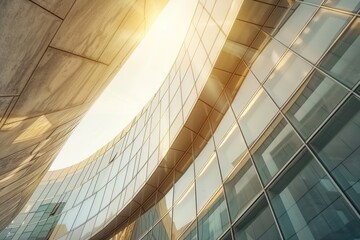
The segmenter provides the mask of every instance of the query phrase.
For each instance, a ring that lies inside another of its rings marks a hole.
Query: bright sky
[[[51,166],[50,170],[56,170],[70,166],[83,160],[95,152],[116,136],[141,110],[143,106],[147,103],[160,87],[176,57],[186,34],[198,0],[170,0],[144,39],[135,50],[109,85],[90,109],[76,128]]]

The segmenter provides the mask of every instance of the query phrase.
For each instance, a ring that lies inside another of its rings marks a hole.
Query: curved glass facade
[[[186,38],[178,57],[159,91],[132,123],[116,138],[90,158],[70,168],[48,173],[22,211],[0,235],[0,239],[85,239],[90,238],[139,239],[360,239],[360,192],[359,188],[360,106],[359,84],[360,76],[360,38],[359,1],[302,1],[208,0],[199,2]]]

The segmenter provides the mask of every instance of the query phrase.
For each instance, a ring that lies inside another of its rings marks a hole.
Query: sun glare
[[[129,123],[156,92],[165,78],[179,51],[194,13],[197,1],[193,0],[169,0],[169,1],[153,26],[106,89],[94,104],[74,131],[58,155],[50,169],[55,170],[67,167],[79,162],[88,157],[113,138]]]

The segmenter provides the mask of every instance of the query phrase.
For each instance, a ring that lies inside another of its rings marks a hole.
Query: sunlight
[[[158,90],[170,69],[178,53],[183,42],[193,16],[197,2],[196,0],[170,0],[146,36],[134,51],[115,77],[99,98],[94,104],[74,131],[55,160],[50,170],[55,170],[67,167],[79,162],[88,157],[117,135],[136,115]]]

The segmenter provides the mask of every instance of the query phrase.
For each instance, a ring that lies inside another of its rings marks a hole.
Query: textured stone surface
[[[33,71],[54,35],[61,22],[59,18],[26,0],[2,0],[0,3],[0,65],[0,95],[6,95],[19,94]]]
[[[134,1],[129,0],[125,1],[111,0],[77,0],[64,21],[51,44],[51,46],[79,55],[87,57],[94,60],[98,60],[98,59],[117,30],[121,23],[127,15],[127,13]]]
[[[101,73],[105,70],[105,65],[91,61],[87,59],[54,49],[49,48],[42,59],[30,80],[24,89],[9,117],[8,122],[52,112],[58,111],[63,109],[73,107],[82,104],[88,95],[95,82],[102,81]]]
[[[69,11],[75,0],[31,0],[34,2],[58,16],[62,18],[64,18]]]

